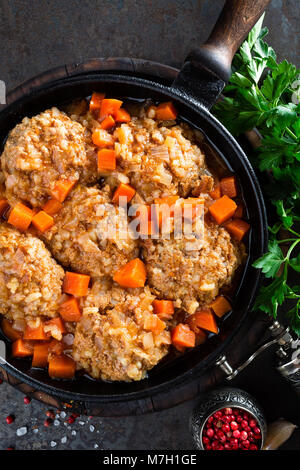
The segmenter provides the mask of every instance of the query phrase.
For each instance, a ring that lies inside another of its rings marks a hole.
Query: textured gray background
[[[12,0],[8,1],[0,0],[0,42],[1,46],[0,79],[5,80],[8,89],[31,77],[52,67],[93,57],[116,56],[123,56],[149,59],[179,67],[189,50],[205,40],[219,12],[224,4],[223,0],[107,0],[100,1],[92,0],[40,0],[36,1]],[[266,15],[266,23],[270,29],[269,42],[277,49],[279,57],[288,58],[299,66],[299,43],[300,37],[299,0],[273,0]]]
[[[0,0],[0,80],[5,80],[8,90],[32,76],[52,67],[93,57],[116,56],[126,56],[150,59],[178,67],[191,48],[205,40],[223,4],[224,0],[106,0],[102,1],[88,0],[56,0],[46,1]],[[192,449],[193,445],[188,428],[188,420],[195,402],[190,402],[170,410],[142,417],[78,419],[69,429],[64,424],[65,418],[59,418],[59,426],[43,427],[47,407],[35,401],[24,407],[22,394],[3,383],[0,387],[0,450],[12,445],[19,449],[49,449],[51,440],[56,443],[55,449],[93,449],[95,445],[103,449]],[[269,421],[283,415],[300,425],[299,403],[288,388],[272,370],[270,353],[264,356],[259,363],[242,375],[237,384],[255,395],[264,407]],[[265,24],[270,28],[269,43],[274,46],[280,59],[287,58],[299,66],[300,22],[300,3],[296,0],[273,0],[266,16]],[[296,432],[285,448],[300,449],[300,433]],[[4,418],[10,413],[16,414],[16,421],[8,427]],[[16,430],[26,424],[28,431],[24,437],[16,437]],[[61,439],[66,437],[68,442],[62,444]],[[71,434],[75,429],[76,435]]]

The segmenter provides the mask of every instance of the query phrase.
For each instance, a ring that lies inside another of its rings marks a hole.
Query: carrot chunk
[[[14,328],[13,327],[11,322],[4,318],[1,323],[1,327],[4,334],[9,340],[14,341],[21,338],[22,336],[22,332],[19,331]]]
[[[168,197],[158,198],[154,199],[154,216],[155,222],[159,228],[160,227],[162,226],[162,221],[166,219],[168,217],[174,217],[175,206],[176,202],[179,198],[179,196],[166,196]]]
[[[76,273],[72,272],[66,272],[65,275],[63,283],[63,292],[74,296],[77,297],[85,296],[87,294],[89,282],[90,280],[90,276],[83,274]]]
[[[212,310],[205,309],[207,310],[200,310],[194,313],[194,318],[193,320],[195,325],[200,328],[214,333],[217,334],[219,330],[218,329],[214,315],[211,311]]]
[[[113,280],[123,287],[133,288],[138,287],[144,287],[146,280],[146,269],[145,265],[139,258],[135,258],[123,266],[117,271],[113,277]]]
[[[221,196],[221,189],[220,184],[218,184],[214,186],[213,190],[209,192],[209,196],[210,195],[212,199],[216,200],[220,198]]]
[[[40,211],[33,217],[32,221],[33,225],[41,232],[43,233],[54,225],[54,221],[52,216],[48,215],[45,211]]]
[[[43,210],[48,214],[51,216],[52,216],[59,212],[62,207],[62,203],[57,200],[58,199],[50,198],[43,207]]]
[[[33,347],[28,341],[24,341],[24,339],[18,339],[12,343],[12,356],[15,357],[25,357],[32,356],[33,352]]]
[[[242,218],[244,214],[244,205],[241,203],[237,205],[237,208],[234,214],[234,218]]]
[[[197,314],[193,314],[189,316],[186,322],[189,326],[191,330],[195,333],[196,337],[196,344],[198,345],[202,344],[206,341],[207,337],[207,333],[200,328],[197,322]]]
[[[216,315],[221,318],[224,314],[228,313],[232,309],[231,305],[225,297],[221,295],[219,295],[212,303],[210,306]]]
[[[100,110],[102,101],[105,97],[105,93],[93,92],[89,105],[89,109],[91,112],[95,112]]]
[[[165,322],[161,320],[158,316],[154,315],[151,315],[147,316],[144,322],[144,329],[148,331],[150,331],[156,335],[160,334],[166,327],[166,326]]]
[[[129,113],[123,108],[121,108],[116,112],[115,117],[115,121],[118,123],[126,123],[131,121],[131,117]]]
[[[24,340],[47,340],[49,339],[49,335],[46,334],[44,330],[44,324],[42,321],[39,326],[35,328],[32,328],[27,325],[25,329],[25,331],[23,337]]]
[[[59,308],[59,312],[62,318],[66,321],[74,322],[78,322],[80,320],[81,316],[81,312],[79,307],[78,300],[74,297],[69,297],[68,299],[61,303]]]
[[[19,229],[20,231],[24,231],[27,230],[30,225],[34,215],[34,212],[22,203],[17,203],[15,207],[11,210],[10,215],[9,213],[8,223]]]
[[[101,148],[105,148],[114,146],[115,140],[113,136],[114,135],[108,134],[107,130],[100,128],[96,128],[92,134],[92,140],[94,144],[95,145]]]
[[[74,360],[69,357],[65,355],[61,355],[57,356],[50,357],[48,371],[50,377],[53,378],[71,379],[74,377],[76,369],[76,364]]]
[[[116,154],[114,150],[112,149],[102,149],[98,151],[98,170],[100,171],[104,170],[105,171],[111,170],[111,171],[116,169]]]
[[[100,113],[99,118],[104,118],[110,115],[114,117],[115,119],[118,110],[120,109],[123,103],[122,101],[115,99],[103,99],[101,103]]]
[[[100,127],[105,130],[110,129],[115,126],[115,121],[113,117],[112,116],[108,116],[101,122]]]
[[[220,183],[221,191],[222,195],[226,195],[231,198],[233,198],[237,196],[237,184],[235,176],[232,176],[228,177],[221,179]]]
[[[33,349],[32,367],[38,367],[42,368],[47,366],[48,362],[49,348],[50,342],[46,342],[44,343],[40,343],[34,344]]]
[[[180,323],[172,329],[171,334],[172,343],[175,347],[177,349],[181,351],[182,351],[182,348],[189,347],[194,347],[195,345],[195,341],[196,337],[194,332],[192,331],[188,325]]]
[[[156,118],[159,120],[172,120],[176,119],[178,113],[173,103],[170,101],[171,102],[167,102],[159,104],[156,109]]]
[[[235,238],[240,242],[249,230],[250,229],[250,225],[248,223],[241,219],[236,218],[229,222],[225,224],[225,226],[229,233]]]
[[[61,203],[65,200],[68,195],[75,184],[77,182],[64,179],[59,179],[61,180],[56,181],[54,188],[52,192],[53,197]]]
[[[171,319],[173,314],[174,314],[174,305],[173,301],[169,300],[160,300],[156,299],[157,300],[154,300],[152,306],[153,304],[154,313],[162,320],[167,320]]]
[[[0,199],[0,216],[1,216],[5,213],[9,206],[9,204],[7,200],[5,199]]]
[[[59,317],[57,317],[52,319],[45,322],[45,330],[46,332],[51,334],[55,339],[57,335],[61,336],[61,335],[66,333],[67,332],[63,319]]]
[[[126,197],[126,203],[130,202],[134,196],[136,192],[134,188],[128,184],[120,183],[113,196],[112,201],[113,203],[118,204],[124,201],[120,201],[121,196],[125,200]]]
[[[224,195],[219,199],[214,202],[209,208],[209,211],[212,216],[216,221],[219,225],[220,224],[224,222],[233,216],[235,211],[237,207],[236,203],[226,195]]]

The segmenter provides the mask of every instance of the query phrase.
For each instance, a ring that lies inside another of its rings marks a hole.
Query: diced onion
[[[169,153],[168,148],[164,145],[160,145],[162,146],[157,146],[151,147],[150,152],[153,157],[158,158],[164,161],[169,161]]]

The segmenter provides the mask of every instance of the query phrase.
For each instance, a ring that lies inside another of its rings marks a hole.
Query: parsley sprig
[[[299,196],[300,180],[300,70],[287,61],[277,62],[275,51],[263,39],[269,31],[262,27],[263,16],[250,33],[235,56],[233,62],[233,73],[229,82],[224,91],[224,99],[214,107],[214,113],[232,133],[237,136],[256,127],[261,137],[261,144],[254,153],[253,163],[259,172],[267,172],[269,181],[265,188],[268,201],[275,207],[276,221],[269,229],[270,237],[268,251],[252,265],[262,271],[266,280],[258,295],[255,307],[276,318],[278,313],[278,308],[285,302],[289,302],[287,316],[294,331],[300,336],[300,285],[291,285],[291,270],[300,273],[300,236],[298,227],[300,219],[300,200]]]

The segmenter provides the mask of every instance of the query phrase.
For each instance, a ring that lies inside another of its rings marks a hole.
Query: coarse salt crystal
[[[16,432],[17,436],[22,436],[26,434],[27,434],[27,427],[20,427],[22,428],[18,428]]]
[[[37,428],[35,429],[33,429],[33,433],[35,433],[35,434],[39,432],[39,429]]]
[[[93,425],[90,425],[89,430],[90,428],[90,432],[94,432],[95,428]]]
[[[99,447],[98,444],[94,444],[94,449],[97,449]]]
[[[79,420],[79,424],[83,426],[85,423],[86,422],[80,421]]]
[[[74,436],[77,434],[75,430],[72,430],[71,434]]]
[[[59,426],[60,425],[60,421],[56,419],[55,419],[53,423],[55,427],[56,426]]]
[[[64,444],[67,442],[67,437],[65,436],[61,438],[61,443]]]
[[[63,410],[60,414],[60,417],[64,419],[66,416],[66,414]]]
[[[50,444],[51,447],[54,447],[58,444],[54,441],[51,441]]]

